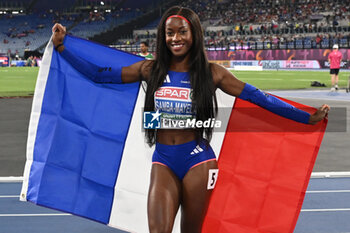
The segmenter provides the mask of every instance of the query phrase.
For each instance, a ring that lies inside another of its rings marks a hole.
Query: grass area
[[[0,97],[9,96],[29,96],[33,95],[37,76],[39,69],[38,67],[0,67]]]
[[[311,88],[310,84],[313,81],[318,81],[327,85],[326,89],[330,88],[331,84],[329,72],[298,71],[283,71],[233,71],[236,77],[245,82],[247,82],[264,90],[279,89],[300,89]],[[9,96],[28,96],[33,95],[37,76],[39,70],[38,67],[0,67],[0,97]],[[341,87],[346,87],[350,73],[348,72],[340,71],[339,78],[340,78],[339,85]]]
[[[327,86],[326,89],[331,88],[331,80],[330,76],[329,71],[325,72],[317,71],[288,71],[278,70],[280,71],[270,70],[272,71],[266,70],[268,71],[232,71],[237,78],[243,81],[260,88],[264,90],[279,89],[298,89],[313,88],[318,89],[321,87],[311,87],[311,81],[317,81],[323,83]],[[350,77],[350,72],[345,72],[340,70],[339,77],[339,87],[346,87],[348,80],[349,75]]]

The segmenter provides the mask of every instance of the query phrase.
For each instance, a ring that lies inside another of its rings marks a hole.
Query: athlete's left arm
[[[323,105],[312,115],[293,106],[275,97],[263,92],[257,88],[247,83],[245,83],[236,78],[232,73],[225,68],[221,66],[216,64],[212,64],[212,72],[215,85],[223,91],[228,94],[242,99],[247,100],[268,110],[274,113],[292,120],[303,123],[308,124],[315,124],[325,118],[329,110],[330,109],[328,105]]]

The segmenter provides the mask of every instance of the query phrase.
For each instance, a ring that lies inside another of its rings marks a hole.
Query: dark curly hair
[[[168,72],[170,65],[172,54],[166,45],[165,32],[165,24],[168,17],[172,15],[180,15],[186,18],[190,23],[193,43],[190,51],[189,68],[190,80],[193,91],[192,101],[195,103],[194,106],[196,114],[196,119],[205,121],[210,118],[214,118],[217,112],[217,101],[215,93],[216,89],[213,80],[212,74],[205,50],[204,45],[204,39],[203,32],[198,15],[190,9],[178,6],[174,6],[167,10],[162,17],[158,26],[157,33],[157,37],[156,58],[153,63],[150,78],[147,83],[147,87],[144,110],[147,111],[154,111],[154,94],[157,89],[161,87]],[[196,128],[197,134],[196,136],[197,140],[203,137],[210,141],[213,129],[209,127],[210,128]],[[156,131],[152,129],[146,129],[146,141],[151,147],[156,141]]]

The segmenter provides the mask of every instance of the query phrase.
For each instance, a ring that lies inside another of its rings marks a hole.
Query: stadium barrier
[[[232,68],[231,65],[231,61],[227,60],[211,60],[210,62],[218,64],[224,66],[226,68]]]
[[[220,51],[207,51],[207,55],[209,60],[224,60],[247,61],[256,61],[263,60],[267,61],[278,60],[289,60],[293,61],[300,60],[314,60],[319,61],[323,68],[329,68],[326,67],[329,53],[333,50],[329,49],[301,49],[299,50],[252,50]],[[350,68],[350,49],[339,49],[343,56],[342,60],[343,64],[342,68]]]
[[[4,55],[0,54],[0,67],[5,67],[9,66],[9,57]]]
[[[213,50],[207,47],[207,56],[209,60],[214,61],[228,68],[232,67],[227,61],[233,61],[251,62],[264,61],[264,69],[280,69],[284,67],[278,62],[273,61],[293,61],[291,69],[296,68],[297,65],[304,66],[314,66],[314,68],[320,67],[325,69],[329,69],[328,57],[329,53],[333,50],[329,49],[292,49],[248,50],[244,49],[238,50],[218,50],[218,48],[212,48]],[[350,69],[350,49],[343,49],[339,49],[343,56],[341,65],[341,69]],[[140,49],[138,45],[115,45],[111,47],[113,47],[127,52],[135,53],[139,53]],[[312,65],[308,65],[296,61],[305,61],[303,60],[312,61],[317,61],[318,65],[315,63]],[[150,46],[150,50],[152,53],[152,50]]]
[[[259,60],[261,61],[255,60],[214,60],[210,62],[213,62],[219,64],[227,68],[235,70],[257,70],[270,69],[320,69],[321,67],[320,63],[316,60]]]
[[[12,60],[11,62],[11,66],[20,67],[26,66],[26,61],[24,60]]]
[[[233,70],[232,69],[236,71],[262,71],[263,69],[263,67],[261,66],[241,66],[237,65],[232,68],[229,68],[229,70]]]

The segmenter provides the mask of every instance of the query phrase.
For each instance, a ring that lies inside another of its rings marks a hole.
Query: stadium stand
[[[112,14],[108,14],[104,16],[99,14],[95,14],[95,16],[90,16],[93,14],[90,14],[89,18],[80,23],[70,31],[72,34],[80,37],[87,38],[91,37],[102,32],[106,31],[111,28],[113,28],[128,21],[141,15],[141,12],[137,10],[122,10],[115,12]]]
[[[65,25],[71,25],[74,19],[63,18],[59,19],[58,15],[52,14],[36,14],[32,14],[24,15],[6,15],[0,18],[0,31],[2,32],[0,35],[0,40],[2,44],[0,51],[0,53],[9,53],[11,54],[16,53],[23,56],[25,50],[35,50],[42,45],[47,42],[51,35],[51,28],[54,22],[60,22]]]
[[[23,57],[25,51],[42,51],[51,34],[51,27],[56,21],[65,25],[70,33],[76,36],[100,42],[108,45],[112,44],[122,49],[127,48],[131,51],[136,51],[141,40],[148,40],[150,45],[150,51],[154,50],[156,34],[156,28],[162,12],[171,5],[180,4],[196,11],[200,17],[205,33],[205,42],[208,49],[226,50],[243,48],[252,49],[294,49],[329,48],[336,43],[342,48],[350,48],[350,0],[273,0],[269,1],[251,0],[228,0],[224,1],[206,0],[202,1],[196,0],[185,1],[145,0],[138,1],[126,0],[66,0],[60,1],[30,0],[0,0],[0,53],[14,57],[18,56]],[[140,5],[150,7],[146,10],[138,8]]]
[[[137,8],[134,1],[112,0],[99,1],[95,0],[67,0],[54,2],[39,0],[26,0],[10,1],[0,0],[0,53],[7,54],[12,57],[23,57],[25,51],[31,51],[38,50],[42,52],[44,47],[51,35],[51,29],[54,23],[58,22],[66,26],[69,33],[76,36],[88,39],[107,31],[138,17],[145,12],[141,9]],[[161,1],[156,1],[144,0],[143,4],[152,7]]]
[[[217,1],[198,1],[193,0],[184,2],[180,4],[195,10],[200,17],[202,24],[205,29],[206,42],[206,46],[211,47],[227,47],[231,46],[238,47],[247,46],[252,49],[277,49],[294,48],[298,49],[303,48],[330,48],[334,43],[338,43],[341,47],[345,48],[349,47],[350,17],[350,1],[309,0],[289,1],[261,1],[251,0],[223,1],[224,3],[218,4]],[[130,44],[136,44],[141,39],[148,39],[151,45],[154,44],[155,37],[154,33],[157,22],[156,20],[145,27],[137,30],[134,34],[116,42],[115,45]]]

